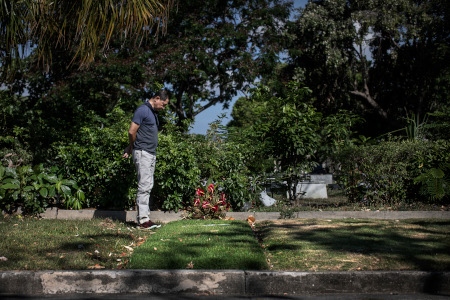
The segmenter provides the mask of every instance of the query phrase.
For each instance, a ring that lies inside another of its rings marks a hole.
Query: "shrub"
[[[15,212],[20,206],[24,214],[37,214],[43,212],[48,206],[55,205],[63,205],[67,208],[76,209],[81,209],[85,201],[85,196],[83,191],[79,189],[75,181],[62,178],[62,176],[47,170],[42,165],[38,165],[33,168],[29,166],[22,166],[15,168],[6,168],[0,165],[0,209],[9,213]],[[55,167],[52,171],[56,171]]]
[[[177,211],[185,206],[185,204],[190,202],[191,195],[195,190],[196,186],[200,180],[200,171],[198,167],[194,149],[190,143],[188,137],[174,130],[169,132],[163,132],[159,137],[158,149],[156,166],[154,178],[155,182],[152,192],[151,197],[153,204],[165,210],[172,210]]]
[[[446,143],[416,140],[404,141],[383,141],[377,145],[365,146],[350,146],[336,153],[333,158],[336,164],[335,179],[343,187],[350,201],[354,202],[363,201],[368,204],[377,204],[394,206],[413,201],[420,201],[419,183],[424,181],[416,178],[424,178],[425,174],[440,162],[448,161],[449,144]]]
[[[239,210],[247,202],[253,201],[257,196],[254,190],[252,189],[251,174],[245,163],[246,157],[243,145],[233,142],[227,140],[227,131],[222,131],[222,127],[213,123],[210,128],[206,137],[200,138],[196,138],[192,144],[195,148],[197,161],[201,174],[202,181],[210,180],[220,186],[227,196],[227,199],[233,210]]]
[[[432,201],[448,199],[450,194],[450,178],[449,174],[450,168],[450,143],[446,140],[437,140],[439,141],[427,142],[428,148],[416,153],[417,169],[419,170],[419,174],[414,178],[414,182],[420,187],[420,194]]]
[[[84,126],[80,130],[74,137],[72,142],[64,144],[55,144],[54,146],[57,152],[57,163],[64,167],[65,177],[72,178],[78,182],[88,197],[86,203],[86,207],[94,207],[110,209],[126,209],[134,205],[136,183],[136,176],[134,172],[134,166],[131,161],[122,158],[123,149],[126,147],[128,140],[127,132],[129,124],[129,119],[122,110],[116,108],[104,119],[98,118],[89,126]]]
[[[197,189],[193,200],[191,203],[186,209],[184,213],[184,218],[189,219],[224,219],[226,216],[226,212],[230,209],[230,204],[226,201],[226,197],[224,192],[219,190],[218,186],[212,183],[208,183],[202,187]]]

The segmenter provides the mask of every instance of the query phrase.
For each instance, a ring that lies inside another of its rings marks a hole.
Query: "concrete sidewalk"
[[[254,297],[260,295],[271,295],[270,299],[288,299],[302,295],[323,296],[330,295],[374,295],[371,299],[383,299],[383,295],[416,295],[415,299],[443,299],[450,296],[450,272],[375,271],[347,272],[290,272],[231,270],[85,270],[81,271],[10,271],[0,272],[0,299],[17,295],[47,297],[53,295],[117,295],[182,295]],[[341,219],[345,218],[368,219],[450,219],[450,212],[442,211],[428,211],[424,212],[408,211],[376,211],[324,212],[299,212],[294,217],[300,219]],[[64,219],[87,219],[97,217],[107,217],[127,221],[134,221],[136,214],[132,211],[123,211],[122,212],[86,210],[79,211],[61,210],[48,210],[41,217]],[[279,219],[280,213],[237,212],[226,214],[238,220],[246,220],[250,214],[258,221]],[[165,223],[181,219],[181,213],[152,212],[152,220]],[[347,298],[351,299],[368,299],[370,298]]]
[[[295,219],[343,219],[347,218],[360,219],[387,219],[391,220],[410,219],[446,219],[450,220],[450,211],[303,211],[301,212],[295,212],[292,217]],[[133,223],[136,219],[136,211],[118,211],[96,210],[64,210],[56,209],[49,209],[44,213],[40,215],[44,218],[55,219],[76,219],[109,218]],[[247,220],[248,216],[253,215],[257,221],[270,220],[275,220],[280,218],[280,212],[228,212],[226,217],[231,217],[237,220]],[[155,211],[151,211],[151,217],[152,221],[165,223],[182,219],[182,213]]]

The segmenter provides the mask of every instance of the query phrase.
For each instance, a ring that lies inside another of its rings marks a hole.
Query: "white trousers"
[[[137,174],[138,187],[137,192],[136,198],[137,212],[137,220],[138,224],[146,223],[150,218],[150,193],[153,187],[154,183],[154,174],[156,162],[156,156],[149,153],[143,150],[133,150],[133,160],[136,168]]]

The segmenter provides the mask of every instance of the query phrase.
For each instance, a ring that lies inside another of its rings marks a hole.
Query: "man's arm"
[[[131,122],[128,133],[129,141],[129,145],[125,149],[123,154],[123,158],[128,158],[132,153],[134,141],[136,140],[137,130],[141,126],[133,122]]]

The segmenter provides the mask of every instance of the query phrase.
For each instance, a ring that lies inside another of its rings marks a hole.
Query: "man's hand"
[[[131,156],[132,152],[132,148],[130,145],[126,148],[125,149],[122,157],[125,158],[129,158]]]

